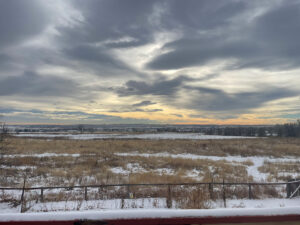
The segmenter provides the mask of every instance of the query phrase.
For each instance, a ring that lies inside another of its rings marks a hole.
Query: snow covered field
[[[198,140],[229,139],[252,138],[254,137],[229,136],[207,135],[205,135],[197,133],[156,133],[134,134],[110,134],[112,133],[104,134],[57,134],[35,133],[22,133],[20,134],[15,134],[15,136],[20,137],[25,137],[48,138],[64,138],[81,140],[104,139],[187,139]]]
[[[287,139],[254,139],[210,140],[205,140],[206,136],[195,134],[162,134],[163,140],[158,140],[157,134],[133,135],[127,140],[123,134],[122,138],[112,139],[94,140],[90,139],[81,140],[77,134],[63,140],[48,138],[44,139],[20,138],[13,138],[9,146],[10,150],[2,155],[0,186],[13,187],[21,187],[25,174],[27,187],[63,186],[104,184],[145,183],[180,183],[203,182],[222,182],[223,178],[227,182],[286,182],[291,178],[300,178],[300,156],[297,152],[300,144],[296,141],[292,142]],[[44,201],[41,200],[41,189],[32,190],[25,193],[26,205],[26,212],[71,211],[142,208],[149,209],[158,208],[162,209],[167,207],[167,186],[158,187],[152,186],[136,186],[129,191],[127,187],[89,188],[86,202],[84,188],[44,189]],[[252,192],[256,199],[248,200],[248,186],[228,186],[226,192],[226,208],[262,208],[300,206],[300,198],[285,199],[286,195],[285,185],[280,184],[279,186],[253,187]],[[215,184],[213,190],[215,197],[211,198],[208,189],[208,185],[201,187],[179,185],[172,187],[172,208],[190,208],[203,206],[186,205],[190,202],[204,202],[204,206],[210,208],[224,208],[224,203],[222,199],[222,185]],[[20,202],[21,190],[16,191],[0,191],[0,213],[15,212],[20,212]],[[176,136],[192,138],[188,140],[170,140]],[[151,139],[144,140],[135,137],[146,137]],[[131,192],[134,197],[130,197]]]
[[[237,162],[251,162],[254,164],[247,167],[248,175],[253,177],[255,182],[260,182],[260,181],[264,182],[267,180],[268,174],[259,172],[258,168],[264,165],[264,162],[281,163],[287,162],[287,163],[291,162],[300,164],[300,157],[298,158],[293,157],[277,158],[253,156],[252,157],[232,156],[226,156],[222,157],[218,156],[208,156],[188,154],[171,154],[166,152],[162,153],[157,153],[151,154],[134,152],[132,153],[115,153],[116,155],[121,156],[137,156],[149,158],[150,157],[169,157],[173,158],[192,159],[206,159],[216,161],[226,161],[229,163],[233,164]],[[119,168],[113,168],[114,172],[117,173],[129,174],[133,170],[140,171],[144,169],[137,166],[133,167],[130,165],[127,171]],[[300,175],[296,173],[290,175],[295,178]],[[166,170],[164,171],[170,173],[170,170]],[[194,173],[198,173],[195,170]],[[190,174],[193,176],[193,173]]]

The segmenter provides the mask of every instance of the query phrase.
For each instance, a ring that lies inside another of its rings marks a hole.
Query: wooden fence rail
[[[85,201],[89,200],[88,192],[90,188],[91,189],[97,188],[102,189],[112,187],[125,187],[127,191],[127,198],[133,198],[131,191],[134,187],[166,187],[166,205],[168,208],[172,208],[172,193],[177,185],[179,187],[185,186],[190,187],[201,186],[205,186],[208,188],[207,191],[211,199],[214,199],[214,187],[218,186],[221,187],[221,195],[224,201],[224,207],[226,207],[226,192],[225,187],[232,186],[246,186],[248,190],[248,198],[253,200],[253,188],[256,186],[286,186],[287,198],[294,197],[296,192],[300,192],[299,190],[300,184],[300,180],[293,180],[289,182],[277,182],[279,183],[271,182],[260,182],[262,183],[254,182],[241,182],[237,183],[229,182],[209,182],[187,183],[156,183],[148,184],[144,183],[138,184],[109,184],[87,185],[63,186],[51,186],[29,187],[25,187],[25,182],[23,187],[0,187],[0,190],[4,191],[9,190],[18,190],[22,191],[21,200],[21,205],[23,205],[24,191],[40,190],[39,198],[42,203],[45,199],[44,194],[45,190],[64,189],[69,190],[77,189],[81,189],[83,194],[83,198]],[[297,194],[300,195],[300,193]]]
[[[105,184],[89,185],[85,185],[63,186],[48,186],[30,187],[26,187],[23,189],[27,190],[48,189],[63,189],[84,188],[96,188],[117,187],[123,187],[144,186],[185,186],[206,185],[224,185],[229,186],[248,185],[246,186],[260,185],[264,186],[269,185],[285,185],[295,183],[300,183],[300,181],[295,181],[291,182],[269,182],[265,183],[245,182],[240,182],[236,183],[226,182],[225,183],[221,182],[210,182],[188,183],[152,183],[146,184],[148,183],[130,184]],[[0,190],[22,190],[23,188],[21,187],[0,187]]]

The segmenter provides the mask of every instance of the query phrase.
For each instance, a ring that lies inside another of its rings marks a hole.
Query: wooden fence
[[[84,199],[88,201],[88,189],[98,188],[119,187],[126,187],[128,194],[128,198],[133,198],[130,195],[132,187],[160,187],[164,186],[167,187],[168,193],[171,194],[172,187],[177,186],[207,186],[211,197],[213,194],[213,190],[215,186],[219,186],[223,187],[230,186],[248,186],[248,198],[253,200],[252,189],[255,186],[286,186],[288,191],[287,198],[289,198],[293,192],[292,185],[296,184],[300,185],[300,181],[294,181],[290,182],[276,182],[278,183],[271,182],[265,183],[243,182],[239,183],[217,182],[210,182],[188,183],[160,183],[144,184],[146,183],[140,184],[112,184],[90,185],[86,185],[64,186],[56,186],[34,187],[0,187],[0,190],[18,190],[23,191],[40,190],[40,200],[43,201],[44,195],[44,190],[63,189],[67,190],[71,190],[79,188],[84,191]]]
[[[258,197],[253,195],[253,190],[257,187],[261,187],[278,186],[285,187],[286,193],[286,197],[289,198],[300,195],[300,180],[294,180],[287,182],[283,182],[275,183],[271,182],[267,183],[256,183],[252,182],[248,183],[213,182],[185,183],[164,183],[142,184],[112,184],[90,185],[64,186],[31,187],[25,187],[25,179],[24,181],[23,187],[0,187],[0,190],[4,191],[11,190],[17,190],[22,191],[20,202],[21,206],[23,205],[24,197],[25,192],[30,191],[36,191],[38,194],[39,192],[37,201],[44,202],[45,198],[45,191],[48,190],[59,190],[59,189],[68,191],[76,189],[80,189],[82,194],[82,198],[86,201],[93,198],[89,198],[89,194],[91,190],[97,188],[99,189],[99,193],[105,189],[112,188],[111,193],[115,194],[121,188],[125,189],[117,197],[123,199],[131,199],[141,197],[145,197],[145,195],[139,194],[136,188],[140,188],[145,189],[147,193],[151,190],[155,189],[159,189],[155,196],[160,197],[161,193],[164,192],[164,196],[166,200],[166,204],[167,208],[172,208],[172,204],[173,194],[175,197],[175,192],[181,192],[189,190],[193,187],[201,187],[208,195],[210,199],[214,199],[219,198],[223,199],[224,203],[224,207],[226,207],[226,198],[230,197],[228,187],[232,187],[243,186],[245,192],[245,186],[247,191],[246,198],[251,199]],[[112,199],[117,198],[112,195],[109,197],[106,196],[107,199]],[[180,191],[176,189],[181,188]]]

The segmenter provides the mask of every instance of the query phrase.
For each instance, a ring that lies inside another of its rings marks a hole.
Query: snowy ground
[[[95,220],[99,221],[125,219],[160,218],[210,218],[214,217],[215,218],[243,216],[249,216],[253,217],[260,216],[286,216],[293,215],[293,218],[300,215],[300,207],[287,207],[285,208],[279,207],[275,208],[271,208],[259,209],[255,208],[251,209],[219,209],[204,210],[194,209],[185,210],[169,209],[143,209],[112,210],[84,211],[80,212],[76,211],[70,212],[57,212],[51,213],[47,212],[43,213],[25,213],[21,214],[15,213],[9,213],[0,215],[0,221],[5,223],[7,221],[70,221],[79,220],[83,221],[88,220]],[[289,224],[288,222],[283,224]],[[291,222],[294,224],[298,223]],[[276,217],[273,219],[276,220]]]
[[[233,139],[246,138],[250,138],[252,137],[230,136],[207,135],[205,135],[198,133],[156,133],[134,134],[81,134],[56,134],[34,133],[22,133],[20,134],[15,134],[15,136],[20,137],[28,137],[51,138],[63,138],[83,140],[98,139],[195,139],[199,140],[220,139]]]
[[[159,208],[161,209],[166,208],[166,198],[162,198],[165,195],[159,195],[153,196],[148,194],[141,197],[155,197],[160,196],[161,198],[113,199],[103,198],[106,200],[91,200],[87,201],[81,200],[72,200],[78,198],[71,198],[67,201],[53,200],[55,198],[47,198],[54,202],[47,202],[43,203],[35,201],[27,202],[28,212],[68,211],[102,210],[103,209],[126,209],[139,208],[150,209]],[[201,159],[215,161],[222,161],[230,165],[242,165],[246,167],[249,176],[252,176],[254,181],[259,182],[266,182],[270,173],[261,173],[258,168],[264,165],[265,162],[278,163],[298,163],[300,166],[300,157],[284,156],[280,158],[275,158],[264,156],[254,156],[244,157],[239,155],[217,156],[181,153],[183,154],[172,154],[168,152],[152,153],[140,153],[135,149],[130,152],[122,153],[111,153],[114,159],[122,160],[134,156],[145,157],[153,159],[154,157],[161,158],[179,158],[196,160]],[[176,133],[163,133],[161,134],[80,134],[76,135],[68,134],[20,134],[17,136],[30,137],[41,137],[50,138],[59,137],[88,140],[88,139],[123,138],[160,139],[221,139],[242,138],[240,137],[216,136],[210,136],[192,133],[186,133],[182,134]],[[24,154],[25,152],[19,152],[23,154],[10,154],[3,155],[3,159],[13,161],[12,158],[21,158],[20,161],[24,160],[25,164],[0,165],[0,169],[8,170],[15,169],[22,173],[27,169],[34,171],[38,170],[39,166],[32,166],[26,165],[26,157],[36,157],[32,161],[52,160],[53,162],[57,162],[59,158],[55,157],[62,157],[63,165],[65,165],[67,157],[71,164],[86,158],[82,156],[101,157],[96,152],[83,154],[79,153],[68,154],[62,151],[58,153],[45,152],[40,154]],[[107,165],[107,169],[113,173],[113,176],[128,177],[135,172],[141,174],[150,172],[154,174],[163,175],[171,175],[178,178],[178,173],[177,168],[173,167],[169,168],[163,168],[158,166],[147,167],[142,160],[138,163],[134,159],[123,164],[112,164],[111,168]],[[264,199],[260,200],[236,199],[227,199],[226,204],[228,208],[262,208],[287,207],[300,206],[300,198],[286,199]],[[4,194],[0,191],[0,213],[20,212],[20,204],[15,207],[3,198]],[[188,169],[184,175],[197,181],[201,181],[202,177],[201,171],[193,167]],[[213,202],[209,202],[211,208],[224,208],[224,202],[220,200]],[[293,169],[289,172],[278,171],[278,174],[284,176],[299,177],[299,172],[292,173]],[[19,201],[20,197],[20,191],[11,191],[10,195]],[[42,180],[30,184],[32,187],[37,186],[45,186]],[[84,175],[84,182],[91,181],[93,174]],[[281,190],[279,191],[282,196],[285,196],[285,187],[280,186]],[[56,196],[60,194],[60,191],[51,190],[52,194]],[[177,203],[173,200],[173,208],[180,208]],[[41,190],[37,190],[33,199],[39,196]],[[77,190],[79,196],[83,197],[83,190]],[[15,170],[12,179],[16,180],[16,174]],[[99,166],[102,162],[103,158],[99,158]],[[44,194],[50,195],[48,189]],[[62,190],[67,193],[68,190]],[[255,138],[253,141],[259,140]],[[32,177],[33,180],[37,177]],[[168,167],[168,165],[163,166]]]
[[[61,153],[57,154],[59,153],[42,153],[40,154],[11,154],[3,155],[4,158],[14,158],[19,157],[17,158],[22,157],[20,158],[25,157],[35,157],[39,158],[50,157],[69,157],[67,156],[74,157],[79,157],[82,155],[78,154],[73,154]]]
[[[256,156],[247,157],[237,156],[226,156],[222,157],[218,156],[208,156],[189,154],[181,154],[159,153],[153,153],[153,154],[133,152],[134,153],[115,153],[116,155],[121,156],[129,156],[152,157],[169,157],[173,158],[196,159],[207,159],[215,161],[224,160],[230,163],[241,162],[252,162],[253,164],[252,166],[248,166],[247,171],[248,171],[248,175],[253,177],[254,181],[266,181],[268,174],[259,172],[258,168],[264,165],[265,160],[266,161],[274,163],[291,162],[295,162],[300,164],[300,158],[290,157],[280,158],[276,158]],[[128,170],[113,168],[112,169],[116,173],[130,174],[131,169],[129,167]],[[144,168],[138,168],[138,165],[135,165],[135,171],[142,170]],[[287,174],[296,177],[300,174],[295,173],[293,174]],[[195,170],[194,173],[198,173]]]
[[[144,153],[133,152],[129,153],[115,153],[115,155],[124,157],[129,156],[152,157],[169,157],[173,158],[194,159],[206,159],[216,161],[225,161],[232,164],[236,163],[247,162],[251,162],[254,164],[247,167],[247,172],[248,170],[248,175],[253,177],[254,181],[266,181],[269,174],[267,173],[262,173],[258,171],[258,168],[264,165],[264,162],[279,163],[287,163],[291,162],[300,164],[300,158],[292,157],[287,156],[283,158],[273,158],[265,156],[251,156],[247,157],[237,156],[211,156],[191,154],[171,154],[166,152],[158,153]],[[81,157],[81,154],[54,153],[43,153],[41,154],[10,154],[2,156],[5,158],[33,157],[39,158],[48,157]],[[129,163],[125,169],[121,167],[114,167],[110,169],[114,173],[127,175],[131,173],[142,173],[148,171],[143,168],[137,163]],[[160,174],[172,174],[175,172],[171,169],[167,168],[158,168],[151,171]],[[31,169],[35,169],[35,167],[25,166],[16,166],[10,167],[1,165],[0,168],[15,168],[20,170]],[[296,177],[300,175],[296,173],[280,172],[278,175]],[[198,171],[194,170],[189,174],[193,177],[198,176]]]

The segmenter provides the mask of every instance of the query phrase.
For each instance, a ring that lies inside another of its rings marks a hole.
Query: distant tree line
[[[281,125],[276,125],[275,128],[277,135],[277,136],[284,137],[300,137],[300,120],[296,120],[298,121],[294,123],[288,123]]]
[[[300,137],[300,120],[295,121],[297,122],[274,125],[254,125],[250,126],[240,125],[171,125],[89,125],[81,124],[77,125],[45,126],[29,126],[17,127],[11,131],[15,133],[24,132],[58,132],[83,133],[106,132],[125,132],[134,133],[138,132],[153,133],[167,132],[190,133],[200,133],[208,135],[237,136],[264,137],[278,136],[281,137]],[[0,145],[1,143],[1,135],[7,133],[7,128],[3,123],[0,127]]]
[[[0,122],[0,157],[2,160],[2,156],[4,152],[6,149],[6,139],[8,135],[8,130],[6,125],[4,124],[6,123]]]
[[[297,122],[291,123],[280,124],[273,126],[238,126],[215,127],[206,128],[204,131],[205,134],[210,135],[214,135],[235,136],[243,136],[264,137],[270,136],[287,137],[300,137],[300,120],[297,120]]]

